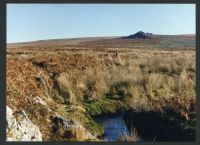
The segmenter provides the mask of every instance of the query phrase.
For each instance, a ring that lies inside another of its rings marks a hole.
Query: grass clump
[[[132,128],[131,131],[131,133],[129,134],[124,133],[122,136],[121,134],[120,141],[139,141],[139,138],[137,132],[135,128]]]

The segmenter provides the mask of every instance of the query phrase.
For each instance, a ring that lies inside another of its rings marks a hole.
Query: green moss
[[[83,109],[81,108],[84,108],[80,106],[76,106],[76,109],[72,111],[70,111],[65,107],[63,105],[62,110],[63,114],[62,112],[63,117],[67,118],[71,118],[75,120],[85,127],[90,133],[96,136],[101,136],[103,133],[103,128],[93,120],[93,118]]]
[[[107,97],[102,97],[102,99],[97,101],[94,100],[94,101],[87,102],[85,105],[86,107],[86,112],[92,116],[101,115],[111,113],[123,112],[124,111],[128,108],[128,102],[125,100],[122,101],[122,100],[115,98],[114,97],[116,96],[110,97],[111,96]]]
[[[100,115],[108,112],[108,110],[107,110],[105,102],[101,100],[102,101],[93,101],[89,103],[86,104],[86,110],[89,114],[93,116],[98,115]]]
[[[85,126],[89,131],[90,132],[94,135],[99,136],[101,136],[103,133],[104,132],[103,127],[96,123],[95,122],[93,119],[91,120],[89,120],[87,121]]]
[[[74,112],[72,118],[76,119],[78,121],[82,124],[83,124],[84,127],[88,129],[88,131],[95,135],[99,135],[103,134],[103,128],[99,125],[96,123],[95,122],[91,117],[91,116],[85,113],[81,112],[76,112],[75,114]]]

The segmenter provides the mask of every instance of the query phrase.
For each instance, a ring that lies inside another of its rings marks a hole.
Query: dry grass
[[[120,141],[139,141],[139,136],[138,138],[137,132],[135,128],[132,128],[131,133],[129,134],[123,134],[120,139]]]
[[[7,62],[7,104],[16,110],[27,106],[27,104],[32,104],[32,97],[39,96],[48,102],[48,103],[52,108],[63,103],[73,105],[81,104],[86,101],[100,100],[105,96],[114,96],[121,100],[126,100],[127,106],[128,106],[137,110],[155,110],[164,111],[167,107],[179,113],[189,120],[193,118],[191,114],[195,112],[196,92],[196,78],[195,74],[196,70],[195,65],[195,51],[180,51],[138,50],[134,49],[130,50],[124,49],[120,49],[120,51],[113,49],[114,53],[110,52],[110,49],[102,51],[89,51],[85,50],[72,52],[74,51],[61,50],[47,51],[43,50],[38,54],[33,50],[27,50],[23,54],[23,50],[9,51]],[[43,77],[46,85],[46,87],[35,79],[38,75]],[[135,139],[131,136],[124,140]],[[116,56],[116,51],[119,54]]]
[[[76,141],[83,141],[87,138],[85,137],[86,135],[86,130],[82,128],[79,126],[74,126],[72,129],[73,140]]]

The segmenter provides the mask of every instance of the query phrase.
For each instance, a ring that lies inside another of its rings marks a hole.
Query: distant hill
[[[185,49],[191,48],[195,48],[196,46],[195,35],[193,34],[181,35],[161,35],[157,34],[147,33],[140,31],[139,32],[132,34],[128,36],[124,36],[118,37],[120,36],[102,37],[86,37],[80,38],[62,39],[42,40],[29,42],[19,43],[9,43],[7,44],[7,48],[33,48],[38,47],[36,48],[62,47],[74,47],[78,48],[82,47],[86,48],[95,47],[116,47],[121,48],[119,47],[134,48],[163,48],[161,49],[170,48],[187,48]]]
[[[40,40],[27,42],[11,43],[7,43],[7,47],[9,48],[24,47],[46,47],[63,46],[74,45],[78,45],[82,42],[93,41],[105,39],[109,39],[114,38],[116,37],[85,37],[81,38],[72,38],[56,39]]]
[[[128,36],[124,36],[116,38],[110,39],[101,39],[93,41],[82,42],[82,44],[89,45],[98,46],[117,47],[137,48],[195,48],[196,46],[195,35],[191,34],[183,35],[161,35],[157,34],[147,33],[140,31],[136,33]]]

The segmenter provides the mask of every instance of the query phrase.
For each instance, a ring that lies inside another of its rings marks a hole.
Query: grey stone
[[[7,122],[7,141],[42,141],[42,135],[38,127],[35,125],[33,123],[28,117],[24,110],[22,110],[17,113],[16,114],[17,117],[15,118],[13,114],[12,109],[7,106],[7,114],[6,118]]]
[[[45,106],[48,104],[38,96],[37,95],[34,99],[35,102]]]
[[[83,131],[84,131],[84,136],[81,137],[84,138],[86,140],[90,139],[95,140],[97,140],[97,138],[93,135],[85,128],[79,123],[76,121],[71,119],[67,119],[63,117],[58,115],[53,115],[55,116],[51,116],[51,120],[53,124],[52,129],[54,130],[51,130],[55,133],[60,126],[58,125],[61,124],[62,126],[62,127],[65,131],[69,130],[73,128],[78,128]]]

